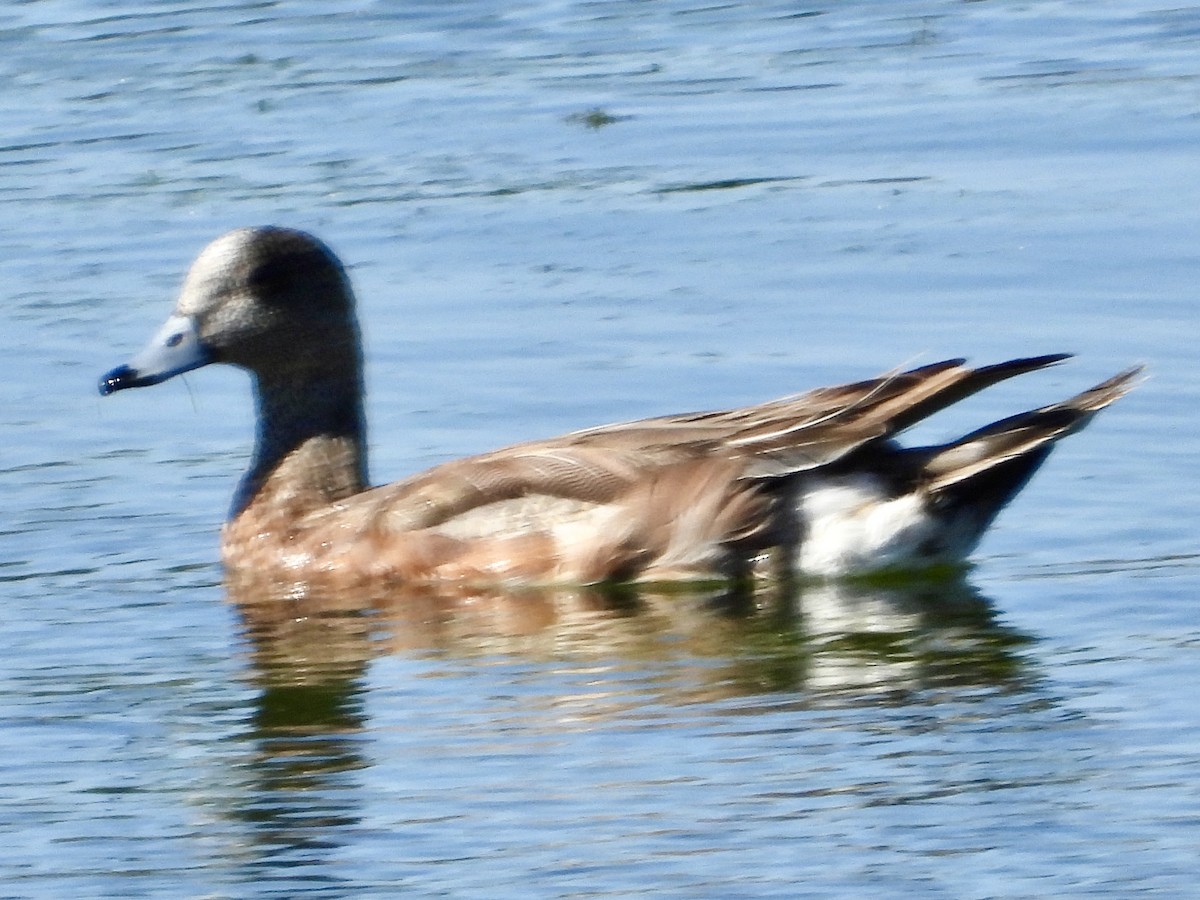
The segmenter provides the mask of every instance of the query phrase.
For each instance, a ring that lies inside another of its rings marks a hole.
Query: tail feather
[[[1009,360],[1001,363],[970,369],[963,367],[957,367],[948,383],[917,402],[909,402],[902,411],[889,417],[890,431],[896,433],[970,396],[1002,381],[1057,364],[1072,357],[1068,352]]]
[[[926,490],[942,505],[956,506],[960,499],[990,510],[988,521],[1018,492],[1045,460],[1057,441],[1082,429],[1096,413],[1126,394],[1133,388],[1142,367],[1135,367],[1122,372],[1067,400],[1009,417],[979,429],[949,444],[932,450],[923,467]]]

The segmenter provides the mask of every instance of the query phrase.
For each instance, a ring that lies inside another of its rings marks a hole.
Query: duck
[[[213,363],[246,369],[252,378],[258,420],[253,452],[221,532],[221,559],[227,573],[253,574],[286,584],[523,585],[667,582],[690,579],[829,578],[964,565],[997,515],[1028,482],[1060,439],[1078,431],[1133,387],[1141,367],[1130,368],[1068,399],[1004,418],[943,444],[907,447],[897,437],[912,425],[998,382],[1061,363],[1071,354],[1039,355],[975,367],[955,358],[737,408],[670,415],[599,426],[450,461],[387,485],[369,486],[363,360],[354,292],[344,264],[326,244],[308,232],[263,225],[226,232],[202,250],[185,276],[174,310],[143,350],[99,379],[101,395],[152,385]]]

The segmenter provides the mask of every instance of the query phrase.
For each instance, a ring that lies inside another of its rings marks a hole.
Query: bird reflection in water
[[[997,621],[992,605],[958,571],[834,582],[611,586],[582,588],[460,589],[394,586],[325,592],[310,584],[302,591],[244,580],[227,582],[229,594],[239,610],[257,673],[269,685],[321,685],[357,682],[373,659],[385,654],[438,654],[466,660],[510,654],[534,662],[567,659],[605,660],[626,670],[696,660],[696,683],[676,683],[677,699],[693,701],[784,691],[815,702],[832,697],[872,699],[966,685],[1001,686],[1022,679],[1020,649],[1030,639]]]
[[[258,697],[253,714],[251,783],[235,815],[253,826],[253,868],[300,879],[329,859],[359,823],[358,772],[371,764],[363,749],[372,729],[365,712],[371,661],[396,655],[490,680],[483,694],[513,695],[512,703],[543,707],[526,711],[536,728],[591,728],[640,715],[648,708],[721,708],[725,714],[747,715],[790,707],[926,704],[976,691],[1019,691],[1032,681],[1022,651],[1030,638],[998,622],[990,603],[958,572],[944,576],[834,583],[497,590],[296,591],[243,581],[226,584],[240,614]],[[496,659],[519,662],[520,678],[538,680],[539,690],[509,691],[494,679],[512,678],[512,669],[496,670]]]

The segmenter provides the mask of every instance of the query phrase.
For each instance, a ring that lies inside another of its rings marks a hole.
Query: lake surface
[[[895,897],[1194,896],[1200,868],[1200,528],[1196,273],[1200,267],[1200,9],[1139,2],[845,2],[836,4],[641,2],[40,2],[8,4],[0,14],[0,274],[3,292],[0,473],[7,507],[0,524],[0,898],[183,897]],[[384,482],[454,456],[609,420],[748,402],[953,355],[986,360],[1069,349],[1077,361],[991,390],[921,428],[914,441],[949,435],[1067,395],[1136,361],[1149,364],[1150,380],[1061,448],[993,530],[966,577],[927,583],[810,585],[787,597],[565,592],[483,597],[467,606],[390,602],[352,610],[238,610],[223,596],[216,535],[253,436],[246,378],[218,369],[101,402],[94,381],[144,342],[168,311],[185,267],[204,243],[230,227],[269,222],[313,229],[352,267],[368,346],[373,478]]]

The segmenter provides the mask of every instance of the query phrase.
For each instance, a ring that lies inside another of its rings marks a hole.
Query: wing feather
[[[356,507],[365,520],[397,530],[428,528],[485,505],[539,494],[600,504],[611,503],[667,467],[708,459],[732,464],[717,467],[735,481],[778,477],[830,464],[869,442],[886,438],[945,407],[1000,380],[1057,363],[1067,357],[1059,354],[1014,360],[978,369],[970,369],[958,358],[845,385],[822,388],[756,405],[718,411],[686,413],[590,428],[545,441],[535,441],[440,465],[412,478],[356,496],[341,505]]]

